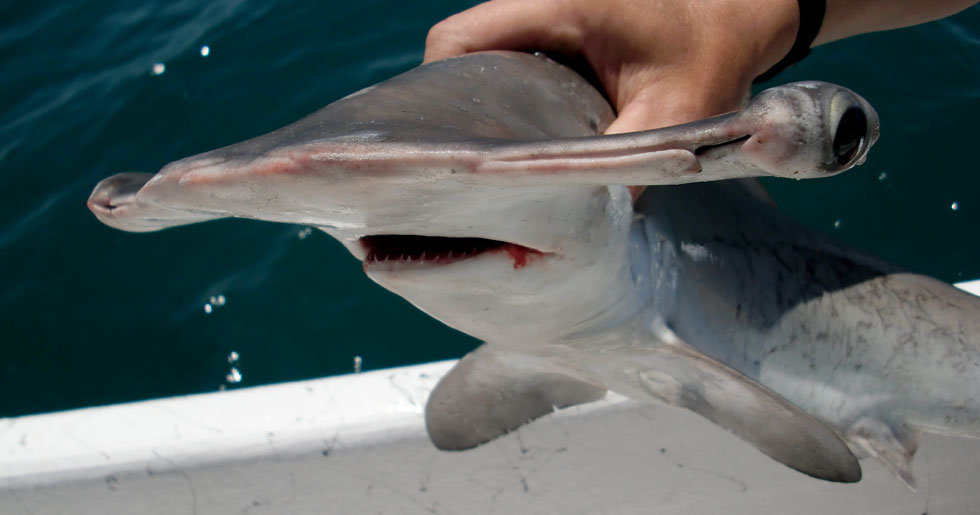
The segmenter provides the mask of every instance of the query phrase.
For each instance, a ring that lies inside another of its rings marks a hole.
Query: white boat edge
[[[298,513],[646,513],[655,505],[658,513],[743,513],[791,509],[795,513],[826,513],[829,506],[864,513],[973,513],[980,500],[975,478],[980,476],[980,440],[928,435],[914,462],[920,488],[911,493],[873,460],[863,460],[864,480],[854,485],[838,485],[811,479],[773,462],[733,436],[682,410],[642,406],[612,393],[596,403],[557,412],[477,450],[451,454],[434,450],[425,435],[423,411],[429,392],[456,361],[446,361],[327,378],[0,420],[0,513]],[[980,280],[956,284],[960,288],[980,296]]]

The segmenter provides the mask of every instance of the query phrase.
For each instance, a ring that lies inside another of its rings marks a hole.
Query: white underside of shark
[[[615,116],[604,99],[582,77],[544,57],[500,52],[476,54],[426,65],[341,100],[296,123],[265,136],[173,163],[155,175],[128,173],[105,179],[94,191],[88,205],[104,223],[124,230],[145,231],[230,216],[315,225],[346,244],[371,278],[438,319],[487,343],[462,359],[433,392],[425,413],[430,437],[439,448],[459,450],[477,446],[560,407],[593,401],[611,390],[642,401],[662,402],[692,410],[738,435],[778,461],[814,477],[847,483],[861,479],[858,457],[871,456],[884,462],[909,486],[915,485],[911,465],[921,431],[977,437],[980,429],[980,298],[850,249],[781,216],[749,178],[764,175],[805,178],[833,175],[862,162],[878,132],[877,116],[865,101],[846,89],[823,83],[800,83],[764,91],[741,112],[670,128],[613,136],[598,136]],[[634,204],[627,185],[652,185]]]

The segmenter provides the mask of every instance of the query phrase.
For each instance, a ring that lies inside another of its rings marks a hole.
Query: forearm
[[[813,46],[860,34],[910,26],[942,18],[960,11],[976,3],[976,0],[827,0],[826,12],[822,26]]]

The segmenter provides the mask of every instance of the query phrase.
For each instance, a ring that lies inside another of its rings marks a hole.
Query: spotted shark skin
[[[976,437],[980,429],[980,298],[839,244],[780,215],[751,177],[821,178],[861,164],[878,134],[877,115],[868,103],[845,88],[818,82],[795,83],[762,92],[738,112],[674,127],[621,135],[599,136],[615,116],[605,99],[578,74],[542,56],[492,51],[428,64],[349,96],[289,126],[248,141],[171,163],[157,174],[123,173],[99,182],[89,200],[89,208],[108,226],[141,232],[232,216],[313,225],[344,243],[372,279],[443,322],[485,341],[444,377],[427,402],[426,421],[431,440],[441,449],[460,450],[483,444],[557,408],[593,401],[611,390],[645,402],[661,402],[689,409],[724,427],[779,462],[816,478],[851,483],[862,477],[858,457],[872,456],[887,465],[905,485],[914,486],[911,464],[922,431]],[[650,185],[634,204],[626,186]]]

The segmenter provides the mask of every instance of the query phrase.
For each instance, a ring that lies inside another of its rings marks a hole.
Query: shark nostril
[[[752,136],[750,133],[727,141],[719,143],[704,145],[695,148],[693,152],[696,156],[700,156],[713,149],[719,148],[728,145],[740,143],[749,140]]]
[[[843,113],[837,126],[832,146],[834,156],[838,165],[845,166],[851,162],[859,151],[867,134],[868,124],[867,116],[860,107],[852,106]]]
[[[600,132],[599,124],[600,122],[597,116],[594,115],[589,117],[588,122],[591,131],[595,134],[599,134]]]

